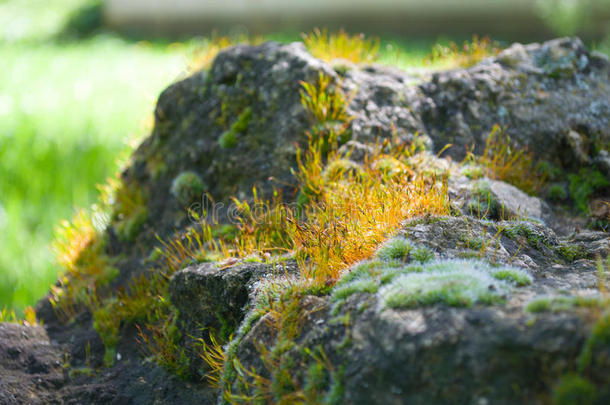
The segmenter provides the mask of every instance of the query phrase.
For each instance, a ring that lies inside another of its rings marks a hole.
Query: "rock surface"
[[[459,162],[471,145],[479,154],[492,127],[499,122],[515,141],[567,173],[591,168],[608,175],[608,146],[610,142],[610,62],[603,55],[588,52],[578,39],[560,39],[540,44],[516,45],[476,66],[420,76],[381,66],[359,68],[322,62],[309,55],[301,44],[238,46],[220,53],[211,67],[171,86],[161,94],[155,113],[155,129],[134,154],[121,179],[145,201],[137,222],[119,227],[115,220],[106,231],[106,251],[121,272],[109,288],[122,289],[133,276],[145,274],[158,242],[193,224],[186,208],[203,213],[210,199],[226,205],[213,207],[221,221],[231,214],[230,197],[250,198],[254,184],[267,197],[276,186],[290,202],[298,192],[290,170],[296,166],[296,144],[303,144],[312,121],[300,100],[301,81],[315,82],[322,71],[348,95],[349,133],[356,152],[349,158],[362,162],[372,141],[390,137],[409,142],[417,133],[437,151],[452,143],[445,156]],[[405,263],[383,265],[391,280],[386,286],[379,278],[366,279],[354,292],[338,298],[337,289],[300,297],[301,325],[285,355],[295,373],[295,382],[303,386],[321,363],[327,372],[321,392],[346,404],[497,404],[550,404],[550,392],[558,377],[574,370],[593,321],[579,299],[599,299],[599,286],[609,283],[597,274],[594,258],[608,256],[610,240],[604,232],[582,231],[553,213],[546,202],[502,182],[486,179],[472,181],[462,176],[449,179],[454,217],[423,217],[407,223],[398,233],[423,256],[449,273],[419,266],[414,252]],[[243,262],[229,267],[217,262],[190,266],[174,274],[169,287],[172,304],[178,309],[177,327],[191,362],[192,381],[181,381],[142,356],[136,327],[123,324],[114,367],[102,368],[104,347],[92,324],[91,314],[82,310],[66,325],[57,318],[47,300],[39,304],[36,312],[46,327],[0,324],[0,403],[107,404],[174,404],[217,403],[217,392],[199,378],[207,371],[193,348],[208,328],[238,335],[231,350],[246,371],[254,367],[264,374],[272,367],[261,360],[261,347],[271,349],[278,342],[271,314],[253,318],[259,290],[278,275],[277,270],[261,264]],[[450,281],[471,283],[479,289],[471,296],[458,296],[473,305],[459,308],[443,304],[398,307],[387,304],[400,285],[417,295],[430,286],[412,287],[428,276],[443,284],[447,275]],[[587,375],[599,388],[598,403],[610,403],[610,348],[594,347],[594,367],[587,368]],[[530,301],[550,297],[573,303],[556,310],[533,312],[526,309]],[[493,278],[499,269],[482,262],[512,267],[506,279]],[[298,272],[294,263],[287,261],[279,282]],[[446,266],[470,266],[465,281]],[[454,163],[436,159],[435,164],[448,168]],[[593,197],[604,200],[604,189]],[[230,387],[239,394],[239,383]]]
[[[306,142],[304,134],[313,123],[301,103],[299,93],[301,81],[315,82],[321,72],[330,77],[352,98],[347,111],[352,118],[348,132],[354,141],[364,143],[393,136],[407,141],[416,133],[431,140],[436,152],[448,144],[454,145],[445,154],[461,160],[471,145],[478,154],[482,151],[487,137],[495,124],[505,126],[511,139],[562,169],[575,170],[584,165],[594,165],[604,171],[610,135],[610,62],[603,55],[588,52],[580,40],[564,38],[540,44],[516,45],[472,68],[438,72],[429,77],[417,77],[393,68],[373,66],[362,69],[334,67],[309,55],[300,43],[285,45],[270,42],[259,46],[238,46],[220,53],[208,73],[203,71],[171,86],[161,94],[155,113],[155,127],[152,134],[134,154],[132,165],[123,176],[128,180],[141,184],[150,196],[148,228],[163,236],[188,222],[184,203],[168,196],[173,182],[181,173],[192,172],[199,175],[207,193],[217,202],[229,203],[228,197],[247,198],[254,185],[269,195],[273,187],[281,189],[289,200],[296,192],[290,169],[296,167],[295,144]],[[228,144],[219,139],[231,131],[235,142]],[[575,134],[579,142],[572,142]]]

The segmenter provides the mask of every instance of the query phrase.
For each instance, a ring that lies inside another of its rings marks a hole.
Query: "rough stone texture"
[[[313,123],[299,100],[300,80],[314,82],[322,71],[349,94],[352,143],[358,149],[351,159],[362,160],[371,141],[391,135],[408,142],[417,132],[438,151],[449,142],[455,145],[445,153],[455,161],[462,158],[471,144],[480,153],[493,124],[503,124],[514,141],[568,172],[591,166],[608,175],[608,146],[610,142],[610,62],[602,55],[588,52],[578,39],[559,39],[542,44],[516,45],[474,67],[416,76],[387,67],[332,66],[310,56],[300,44],[240,46],[219,53],[210,70],[199,72],[165,89],[155,110],[155,129],[137,150],[122,178],[129,187],[139,187],[146,199],[147,218],[134,241],[122,241],[112,223],[107,230],[106,254],[115,258],[120,274],[110,287],[123,288],[132,276],[148,271],[147,258],[157,242],[156,235],[164,239],[192,225],[185,206],[201,212],[201,202],[192,197],[203,189],[225,208],[216,210],[221,220],[226,217],[230,195],[248,199],[255,184],[264,196],[277,186],[290,201],[296,192],[290,170],[296,166],[296,144],[305,142],[304,133]],[[492,404],[548,403],[550,388],[558,376],[574,369],[574,362],[590,329],[590,319],[580,310],[532,315],[523,312],[525,302],[541,294],[589,295],[596,293],[598,284],[593,257],[608,255],[608,234],[584,231],[561,237],[542,223],[480,220],[470,215],[454,218],[425,218],[408,224],[400,231],[414,243],[430,248],[438,259],[466,256],[513,264],[532,272],[534,284],[515,290],[505,304],[465,309],[437,306],[407,310],[378,311],[379,294],[354,294],[335,312],[328,296],[302,298],[307,317],[293,348],[296,368],[308,366],[300,349],[321,347],[334,365],[346,367],[342,377],[345,404],[443,404],[447,403]],[[47,359],[67,351],[73,368],[87,366],[87,347],[91,348],[93,368],[99,368],[104,348],[93,328],[90,314],[83,310],[69,325],[60,324],[47,301],[36,308],[53,343],[45,339],[39,327],[31,330],[36,338],[31,345],[14,340],[21,327],[0,325],[0,398],[10,401],[17,395],[35,395],[47,403],[92,404],[174,404],[213,403],[216,393],[198,381],[191,383],[178,380],[156,366],[141,359],[135,326],[123,324],[118,352],[123,356],[114,367],[66,381]],[[185,333],[185,347],[192,348],[194,338],[206,336],[200,327],[229,331],[245,318],[257,282],[271,270],[264,265],[243,263],[222,271],[213,264],[190,267],[177,274],[171,282],[171,300],[179,309],[178,327]],[[524,211],[553,227],[542,201],[524,196],[503,183],[491,183],[490,192],[510,212]],[[263,316],[235,349],[245,367],[260,365],[257,341],[271,348],[274,338]],[[607,386],[608,355],[600,355],[589,377]],[[40,373],[42,386],[27,373],[30,354],[42,364],[51,364],[48,374]],[[21,382],[25,393],[16,393],[14,383],[4,377],[4,370]],[[24,352],[17,356],[8,352],[22,343]],[[63,387],[44,386],[48,378]],[[201,364],[192,351],[193,369]],[[563,223],[561,228],[571,233],[576,229]]]
[[[487,178],[476,180],[472,180],[460,175],[449,178],[449,192],[453,208],[464,214],[478,215],[498,220],[509,219],[529,219],[543,222],[554,228],[556,222],[551,207],[540,198],[528,195],[514,186],[502,181],[492,180]],[[489,212],[484,208],[481,213],[473,209],[473,205],[479,205],[485,208],[491,205]]]
[[[312,350],[322,347],[336,369],[343,366],[344,404],[432,404],[458,403],[469,404],[547,404],[553,384],[560,376],[572,370],[591,326],[586,310],[575,308],[571,310],[533,314],[524,310],[525,305],[534,298],[552,295],[599,296],[598,281],[594,261],[585,259],[567,262],[551,253],[559,242],[552,232],[540,225],[533,225],[536,234],[545,238],[547,246],[531,247],[526,240],[519,251],[516,241],[501,236],[497,255],[492,248],[484,249],[480,256],[501,263],[509,262],[528,269],[534,280],[529,286],[515,288],[504,304],[489,306],[476,305],[471,308],[454,308],[441,305],[404,310],[379,309],[380,293],[354,293],[337,309],[329,297],[308,297],[301,305],[309,305],[308,315],[290,355],[304,372],[312,360],[302,356],[304,348]],[[498,228],[512,223],[499,223],[463,218],[433,218],[410,221],[402,231],[410,240],[433,249],[437,259],[460,257],[466,252],[461,235],[468,229],[472,238],[484,240]],[[244,367],[255,366],[262,371],[257,346],[271,347],[275,337],[263,316],[240,342],[237,354]],[[593,357],[600,360],[587,374],[602,386],[597,403],[601,404],[610,399],[610,361],[603,347]],[[596,241],[586,244],[589,254],[599,250],[594,244],[603,243],[605,256],[610,250],[610,237],[600,232],[576,237],[572,241]]]
[[[270,265],[259,263],[243,263],[224,268],[217,263],[206,263],[186,268],[178,272],[172,277],[170,285],[170,297],[172,302],[178,310],[179,315],[178,324],[184,336],[183,344],[187,348],[191,363],[191,368],[194,375],[200,375],[205,369],[197,348],[197,339],[203,338],[207,341],[209,331],[213,330],[226,335],[221,338],[226,339],[228,335],[237,329],[243,320],[248,308],[257,292],[258,285],[265,280],[284,279],[299,273],[294,261]]]
[[[429,76],[414,76],[393,68],[377,66],[363,68],[332,66],[310,56],[299,43],[284,45],[269,43],[258,46],[238,46],[219,53],[209,72],[203,71],[171,86],[161,94],[155,113],[155,127],[152,134],[135,153],[132,165],[125,174],[125,178],[143,184],[151,197],[149,204],[150,229],[163,236],[188,222],[183,205],[168,196],[172,181],[181,173],[187,171],[198,173],[215,201],[227,202],[229,196],[248,197],[254,184],[267,194],[274,186],[283,190],[289,200],[295,193],[289,169],[295,167],[295,142],[303,142],[312,122],[300,102],[300,81],[315,82],[320,72],[332,77],[352,98],[347,112],[354,117],[349,129],[353,140],[362,143],[393,135],[408,141],[416,133],[431,140],[436,151],[450,143],[454,145],[445,153],[456,159],[464,158],[466,147],[475,145],[475,152],[481,152],[493,124],[502,124],[514,141],[564,169],[573,170],[583,165],[595,165],[606,171],[606,149],[610,139],[610,62],[600,54],[589,53],[580,40],[565,38],[540,44],[516,45],[472,68],[439,72]],[[235,131],[235,146],[221,147],[219,140],[248,108],[252,114],[244,128]]]
[[[62,349],[51,344],[43,327],[5,323],[0,323],[0,405],[30,404],[34,405],[53,404],[61,404],[56,391],[63,386],[66,381],[63,370]]]

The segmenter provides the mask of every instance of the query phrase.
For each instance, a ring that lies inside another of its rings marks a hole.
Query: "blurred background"
[[[221,46],[232,42],[270,39],[287,42],[299,39],[299,34],[321,26],[381,38],[380,62],[409,69],[450,67],[430,57],[432,48],[452,43],[461,44],[475,35],[488,36],[500,46],[516,41],[524,42],[541,41],[555,36],[578,35],[592,48],[608,54],[610,49],[610,0],[393,0],[0,0],[0,60],[4,63],[0,73],[0,308],[6,307],[21,311],[41,298],[56,279],[59,268],[54,262],[51,246],[54,230],[61,219],[69,219],[78,207],[86,207],[95,202],[98,194],[96,186],[115,173],[131,150],[151,129],[154,103],[161,90],[211,59]]]

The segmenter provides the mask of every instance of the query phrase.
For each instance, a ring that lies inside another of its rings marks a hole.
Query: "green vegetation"
[[[190,171],[179,173],[179,175],[172,181],[170,192],[177,200],[181,205],[186,206],[202,198],[203,194],[206,190],[206,186],[200,176],[196,173]]]
[[[593,193],[599,189],[610,186],[610,180],[599,171],[587,168],[583,168],[576,174],[570,174],[569,177],[570,184],[569,188],[571,197],[575,204],[576,209],[583,214],[589,214],[589,199]]]
[[[568,195],[568,194],[565,187],[561,184],[552,184],[549,189],[549,197],[551,200],[558,201],[562,201],[566,199]]]
[[[598,308],[602,305],[602,301],[600,297],[550,296],[552,297],[539,297],[532,300],[525,306],[525,311],[533,313],[568,311],[577,308]]]
[[[243,132],[247,129],[249,123],[252,117],[252,111],[250,107],[247,107],[237,118],[235,122],[231,125],[230,129],[222,133],[218,141],[220,146],[224,149],[228,149],[237,146],[237,135]]]
[[[382,246],[376,253],[377,257],[381,259],[386,261],[393,260],[399,260],[406,261],[412,248],[411,244],[403,237],[397,237],[391,239],[382,245]]]
[[[7,0],[0,3],[0,56],[4,65],[0,79],[3,84],[0,96],[0,307],[13,307],[20,315],[26,305],[32,305],[45,294],[57,279],[58,268],[53,262],[53,255],[49,247],[55,226],[61,218],[70,218],[76,206],[89,206],[97,197],[96,184],[101,183],[118,169],[117,161],[130,140],[149,131],[147,120],[153,110],[156,97],[184,68],[184,50],[162,44],[135,43],[107,35],[100,35],[78,42],[69,39],[57,40],[73,11],[86,3],[81,0],[59,0],[51,3],[38,0]],[[125,223],[122,232],[128,238],[143,220],[143,213],[130,224]]]
[[[413,262],[405,262],[405,256],[397,255],[386,255],[387,252],[404,252],[404,248],[399,249],[395,246],[405,246],[403,239],[395,238],[380,247],[376,257],[383,257],[384,260],[375,259],[357,264],[339,280],[332,292],[332,300],[339,304],[353,293],[377,293],[380,298],[380,308],[409,308],[443,303],[452,306],[470,306],[476,303],[489,304],[502,301],[514,286],[522,286],[531,284],[532,278],[525,270],[509,267],[495,267],[481,260],[464,260],[422,261],[413,256]]]
[[[502,301],[504,297],[500,294],[506,290],[486,274],[481,272],[456,269],[437,272],[428,272],[416,274],[402,275],[394,279],[391,284],[380,290],[381,308],[412,308],[443,303],[450,306],[465,307],[471,306],[476,303],[489,304]],[[489,286],[494,286],[493,290]]]
[[[566,261],[570,263],[576,260],[585,258],[589,257],[586,251],[582,245],[576,244],[562,243],[555,249],[555,253]]]
[[[589,380],[574,374],[570,374],[563,377],[557,384],[554,389],[553,396],[553,405],[594,405],[597,395],[597,388]]]
[[[538,230],[533,223],[525,221],[518,221],[510,224],[502,229],[503,234],[514,240],[518,240],[522,237],[531,246],[538,250],[542,250],[545,247],[549,248],[550,244],[545,235]]]

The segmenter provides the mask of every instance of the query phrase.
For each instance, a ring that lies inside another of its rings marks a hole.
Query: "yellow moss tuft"
[[[480,38],[475,34],[471,41],[464,41],[461,46],[451,41],[449,45],[436,44],[432,49],[425,59],[428,64],[432,64],[450,67],[470,67],[479,63],[485,58],[497,55],[501,50],[499,44],[486,36]]]
[[[258,36],[250,37],[245,35],[221,36],[215,34],[208,38],[207,38],[194,50],[192,58],[188,65],[188,71],[193,72],[203,69],[208,69],[219,52],[229,47],[241,44],[257,45],[263,42],[263,38]]]
[[[332,61],[336,59],[344,59],[356,63],[371,63],[376,61],[379,57],[379,51],[380,41],[376,38],[365,38],[364,34],[350,35],[342,29],[336,33],[329,33],[326,28],[321,30],[317,28],[310,33],[301,35],[304,43],[309,51],[315,57],[327,61]]]
[[[468,154],[465,163],[477,165],[482,168],[481,174],[490,178],[505,181],[530,194],[536,194],[546,182],[546,175],[538,170],[539,165],[534,159],[534,154],[526,149],[520,149],[513,145],[510,138],[499,125],[495,125],[487,138],[485,148],[482,155],[478,156],[472,153]],[[474,178],[478,177],[475,173]]]

